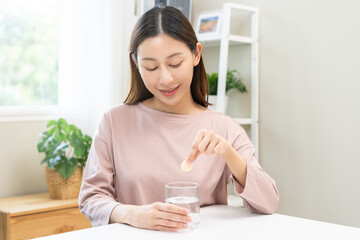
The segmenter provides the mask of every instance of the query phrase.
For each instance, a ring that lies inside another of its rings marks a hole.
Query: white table
[[[167,232],[162,232],[140,229],[122,224],[113,224],[54,235],[46,237],[38,238],[38,240],[73,240],[77,239],[92,240],[99,240],[144,239],[148,240],[175,239],[217,239],[222,240],[239,239],[243,240],[254,239],[277,239],[300,239],[304,240],[317,239],[339,239],[344,240],[353,239],[360,240],[360,228],[351,227],[299,218],[278,214],[269,215],[255,214],[242,207],[236,207],[224,205],[217,205],[201,208],[200,217],[200,225],[195,230],[188,232],[175,233]]]

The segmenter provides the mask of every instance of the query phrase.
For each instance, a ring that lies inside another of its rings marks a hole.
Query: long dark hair
[[[186,44],[193,53],[195,53],[197,49],[196,43],[198,42],[196,35],[189,21],[181,12],[181,11],[173,7],[167,6],[166,7],[156,6],[142,15],[136,24],[132,33],[130,44],[130,51],[129,56],[131,67],[131,76],[130,89],[127,97],[124,102],[127,104],[134,104],[152,97],[153,95],[145,86],[141,77],[139,71],[134,62],[137,61],[137,48],[145,39],[163,34],[167,35]],[[191,86],[191,93],[194,101],[204,107],[208,107],[208,83],[202,58],[201,56],[198,65],[194,67],[193,76]]]

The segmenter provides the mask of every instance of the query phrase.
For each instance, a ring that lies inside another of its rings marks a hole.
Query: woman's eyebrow
[[[183,53],[181,52],[177,52],[175,53],[174,53],[168,56],[167,59],[171,58],[175,56],[181,55]],[[147,57],[143,57],[145,58],[140,59],[144,61],[145,60],[152,61],[156,61],[156,59],[155,58]]]

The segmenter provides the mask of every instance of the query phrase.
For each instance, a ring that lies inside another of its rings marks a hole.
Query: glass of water
[[[193,220],[188,224],[188,228],[183,230],[190,230],[195,229],[198,225],[200,221],[200,205],[199,201],[200,193],[200,186],[198,183],[184,182],[173,182],[165,185],[165,193],[166,203],[175,204],[175,205],[189,209],[190,213],[189,215]]]

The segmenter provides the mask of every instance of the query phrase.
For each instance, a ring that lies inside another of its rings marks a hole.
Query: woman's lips
[[[161,93],[162,94],[165,96],[173,96],[177,91],[179,87],[179,86],[176,87],[171,89],[159,90]]]

